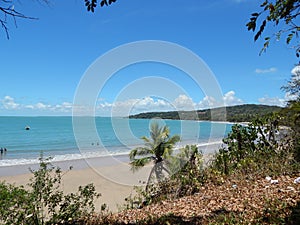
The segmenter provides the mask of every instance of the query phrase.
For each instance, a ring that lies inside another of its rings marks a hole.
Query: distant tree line
[[[210,120],[219,121],[224,121],[233,122],[249,122],[258,117],[261,117],[278,112],[280,112],[283,108],[276,106],[260,105],[250,104],[246,104],[244,105],[232,106],[224,108],[225,107],[216,108],[212,109],[208,109],[193,111],[180,111],[158,112],[152,112],[142,113],[135,115],[128,116],[130,117],[128,118],[143,119],[160,118],[164,119],[185,120],[201,120],[212,121]],[[226,113],[226,115],[223,114]]]

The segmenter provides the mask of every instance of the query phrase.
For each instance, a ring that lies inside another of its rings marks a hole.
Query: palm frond
[[[134,172],[143,167],[151,161],[152,161],[152,157],[150,156],[148,157],[147,157],[135,159],[130,162],[131,168],[132,171]]]
[[[141,141],[142,140],[146,143],[144,144],[151,143],[149,139],[149,138],[146,137],[146,136],[142,136],[144,137],[141,137]]]
[[[138,147],[130,151],[129,156],[130,160],[134,160],[136,156],[143,156],[148,154],[152,154],[152,153],[151,149],[144,147]]]
[[[159,172],[157,163],[161,163],[164,159],[168,159],[172,154],[174,146],[179,140],[180,142],[180,137],[177,135],[170,137],[170,132],[168,126],[160,126],[158,122],[151,123],[150,132],[150,137],[144,137],[140,138],[144,141],[144,147],[139,147],[132,150],[129,155],[131,161],[130,164],[133,171],[135,171],[140,168],[144,166],[151,161],[155,162],[154,170],[151,172],[155,171],[158,173],[161,173],[161,171]],[[166,168],[165,172],[169,173],[168,168]]]
[[[145,141],[147,139],[142,138],[143,141],[144,139],[144,145],[151,149],[155,148],[154,147],[154,143],[148,139],[149,140]]]
[[[162,132],[160,133],[163,133],[166,138],[168,138],[170,133],[169,127],[165,126],[162,128]]]
[[[173,151],[173,145],[172,147],[170,146],[165,146],[164,148],[163,155],[162,155],[164,159],[166,159],[170,156],[172,155]]]
[[[179,135],[175,135],[171,137],[168,142],[174,145],[178,142],[180,141],[180,136]]]

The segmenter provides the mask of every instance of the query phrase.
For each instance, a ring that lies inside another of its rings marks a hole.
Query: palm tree
[[[158,123],[156,122],[151,124],[150,133],[150,138],[144,137],[140,138],[144,141],[145,145],[144,147],[138,147],[132,150],[129,155],[130,159],[130,163],[133,171],[135,171],[143,167],[151,162],[155,163],[151,171],[147,182],[146,191],[150,183],[151,178],[155,175],[158,182],[162,180],[164,176],[163,173],[164,170],[167,174],[171,174],[170,173],[167,167],[168,163],[167,159],[171,156],[175,144],[180,141],[180,136],[176,135],[170,137],[170,132],[168,127],[164,126],[160,127]]]

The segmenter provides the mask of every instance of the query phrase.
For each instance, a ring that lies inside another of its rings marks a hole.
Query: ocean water
[[[51,156],[54,161],[61,161],[102,156],[109,155],[126,154],[133,148],[143,144],[140,138],[143,136],[149,136],[149,127],[153,120],[145,119],[138,119],[116,118],[100,117],[92,118],[96,131],[92,129],[86,120],[91,121],[91,118],[75,118],[81,122],[75,128],[75,136],[72,117],[0,117],[0,147],[8,149],[7,151],[0,155],[0,166],[6,166],[36,163],[41,154],[45,157]],[[225,123],[204,122],[194,121],[164,120],[160,120],[160,124],[167,125],[170,129],[171,135],[177,134],[181,136],[181,141],[177,147],[183,146],[186,144],[196,144],[215,143],[220,141],[230,130],[232,125]],[[30,126],[30,130],[25,129],[26,126]]]

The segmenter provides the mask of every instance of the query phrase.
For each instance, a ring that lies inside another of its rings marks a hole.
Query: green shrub
[[[121,208],[129,209],[136,208],[140,208],[146,205],[159,202],[165,199],[172,199],[188,195],[191,195],[199,191],[200,187],[204,182],[205,179],[203,165],[203,153],[198,151],[198,147],[195,145],[188,145],[178,151],[180,152],[176,155],[168,158],[168,165],[172,175],[163,181],[154,183],[148,184],[146,189],[143,187],[134,187],[135,194],[131,195],[126,198],[126,204]]]
[[[0,224],[10,225],[13,224],[34,224],[34,218],[32,218],[33,213],[33,209],[32,204],[30,204],[31,200],[31,196],[29,192],[22,187],[17,187],[13,185],[2,182],[0,184]]]
[[[94,199],[100,196],[96,191],[93,184],[89,184],[84,187],[80,186],[77,193],[64,194],[61,187],[62,172],[59,168],[54,166],[46,160],[46,161],[41,158],[40,161],[40,165],[38,170],[29,170],[33,173],[33,177],[28,185],[30,189],[24,189],[24,187],[17,187],[11,184],[0,183],[0,220],[1,224],[33,224],[37,225],[44,224],[71,224],[78,220],[90,215],[94,212]]]

